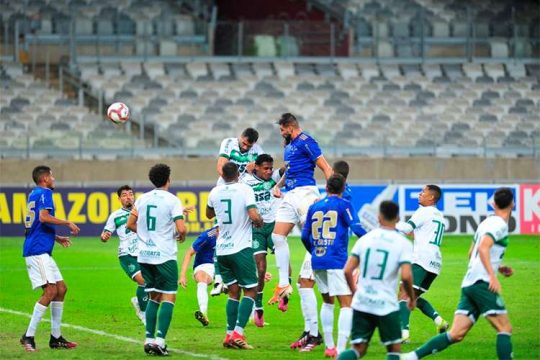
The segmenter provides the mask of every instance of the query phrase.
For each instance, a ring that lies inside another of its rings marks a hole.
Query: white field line
[[[70,328],[89,333],[110,338],[113,338],[122,341],[137,344],[142,346],[143,341],[139,339],[132,338],[114,334],[77,325],[70,324],[66,323],[62,323],[62,327]],[[218,357],[220,356],[209,354],[211,355],[196,353],[192,352],[173,348],[168,348],[169,352],[185,355],[193,357],[210,359],[213,360],[227,360],[226,358]],[[15,315],[31,318],[32,315],[27,313],[17,311],[0,307],[0,312]],[[42,321],[51,322],[47,319],[43,319]]]

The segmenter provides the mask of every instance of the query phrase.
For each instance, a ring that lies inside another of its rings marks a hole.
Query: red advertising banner
[[[540,234],[540,184],[525,184],[520,186],[520,209],[521,219],[520,232],[523,234]]]

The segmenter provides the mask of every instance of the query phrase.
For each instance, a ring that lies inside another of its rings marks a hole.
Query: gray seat
[[[452,123],[451,130],[458,131],[466,131],[470,130],[471,127],[470,126],[468,123],[458,122],[453,124]]]
[[[428,104],[425,100],[421,99],[414,99],[409,102],[409,107],[423,107],[428,105]]]
[[[253,106],[254,104],[254,103],[253,99],[249,98],[241,98],[236,101],[236,105],[247,106]]]
[[[198,96],[197,92],[196,92],[192,90],[185,90],[181,92],[179,96],[181,98],[197,98]]]
[[[72,129],[68,123],[60,122],[56,122],[58,123],[52,123],[50,127],[50,131],[51,130],[68,131]]]
[[[334,107],[341,106],[343,105],[340,99],[336,99],[332,98],[324,101],[324,106],[332,106]]]
[[[13,98],[10,102],[10,106],[14,108],[18,108],[21,109],[26,106],[30,104],[30,103],[29,99],[20,97],[15,97],[17,98]]]
[[[496,99],[500,98],[500,94],[498,92],[490,90],[486,90],[488,91],[484,91],[481,96],[482,99],[486,99],[490,100],[492,99]]]
[[[196,121],[196,117],[190,114],[182,114],[177,117],[177,122],[180,123],[189,124]]]
[[[498,120],[496,116],[492,114],[481,114],[479,118],[479,122],[486,123],[497,123]]]
[[[526,98],[528,99],[518,99],[515,104],[516,107],[533,107],[534,105],[534,104],[533,100]]]
[[[340,106],[338,107],[337,108],[336,113],[342,115],[350,115],[355,114],[355,112],[354,108],[347,106]]]
[[[371,121],[375,123],[390,123],[391,121],[390,117],[388,115],[384,114],[377,114],[372,117]]]
[[[491,102],[490,99],[483,98],[481,99],[477,99],[473,101],[473,107],[478,107],[491,106]]]
[[[313,84],[303,81],[305,82],[301,82],[298,84],[296,89],[299,91],[310,91],[315,89],[315,87]]]
[[[227,122],[217,122],[212,125],[212,130],[215,131],[227,131],[232,130],[232,129],[231,125]]]
[[[512,114],[527,114],[528,112],[527,108],[526,107],[518,106],[514,106],[509,109],[509,113]]]

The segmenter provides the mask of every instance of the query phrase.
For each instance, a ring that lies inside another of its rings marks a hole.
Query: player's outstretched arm
[[[55,241],[59,243],[62,247],[68,247],[72,244],[69,237],[65,236],[56,235],[55,237]]]
[[[408,308],[412,311],[416,306],[416,298],[414,294],[414,291],[412,286],[413,282],[412,268],[410,263],[403,263],[400,267],[402,283],[403,287],[407,295],[408,299]]]
[[[323,155],[322,155],[317,158],[316,163],[317,167],[319,167],[320,168],[324,175],[326,180],[328,180],[328,179],[333,173],[332,167],[329,165],[327,161]]]
[[[42,223],[46,223],[56,225],[61,225],[66,226],[69,228],[72,235],[76,235],[80,232],[80,228],[75,224],[67,220],[62,220],[55,217],[50,214],[48,209],[42,209],[39,213],[39,221]]]
[[[187,280],[186,276],[189,265],[191,261],[191,257],[196,253],[194,249],[191,246],[186,252],[181,267],[181,271],[179,283],[183,288],[186,288],[187,284]]]
[[[501,289],[501,286],[496,274],[491,265],[490,256],[490,248],[494,245],[494,241],[492,237],[488,235],[481,236],[479,247],[478,245],[478,255],[480,258],[480,260],[490,278],[489,285],[489,290],[495,293],[500,293]]]
[[[344,273],[347,283],[353,294],[356,292],[356,283],[354,280],[354,270],[358,268],[359,264],[359,259],[356,255],[351,255],[348,259],[346,264],[344,268]]]
[[[219,156],[217,161],[217,165],[216,168],[217,172],[220,177],[222,176],[222,170],[223,166],[230,160],[228,158],[221,156]]]

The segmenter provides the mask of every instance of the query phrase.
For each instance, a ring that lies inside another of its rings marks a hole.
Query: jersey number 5
[[[27,208],[27,214],[25,220],[25,226],[27,229],[31,228],[35,219],[35,201],[32,201],[28,203]]]

